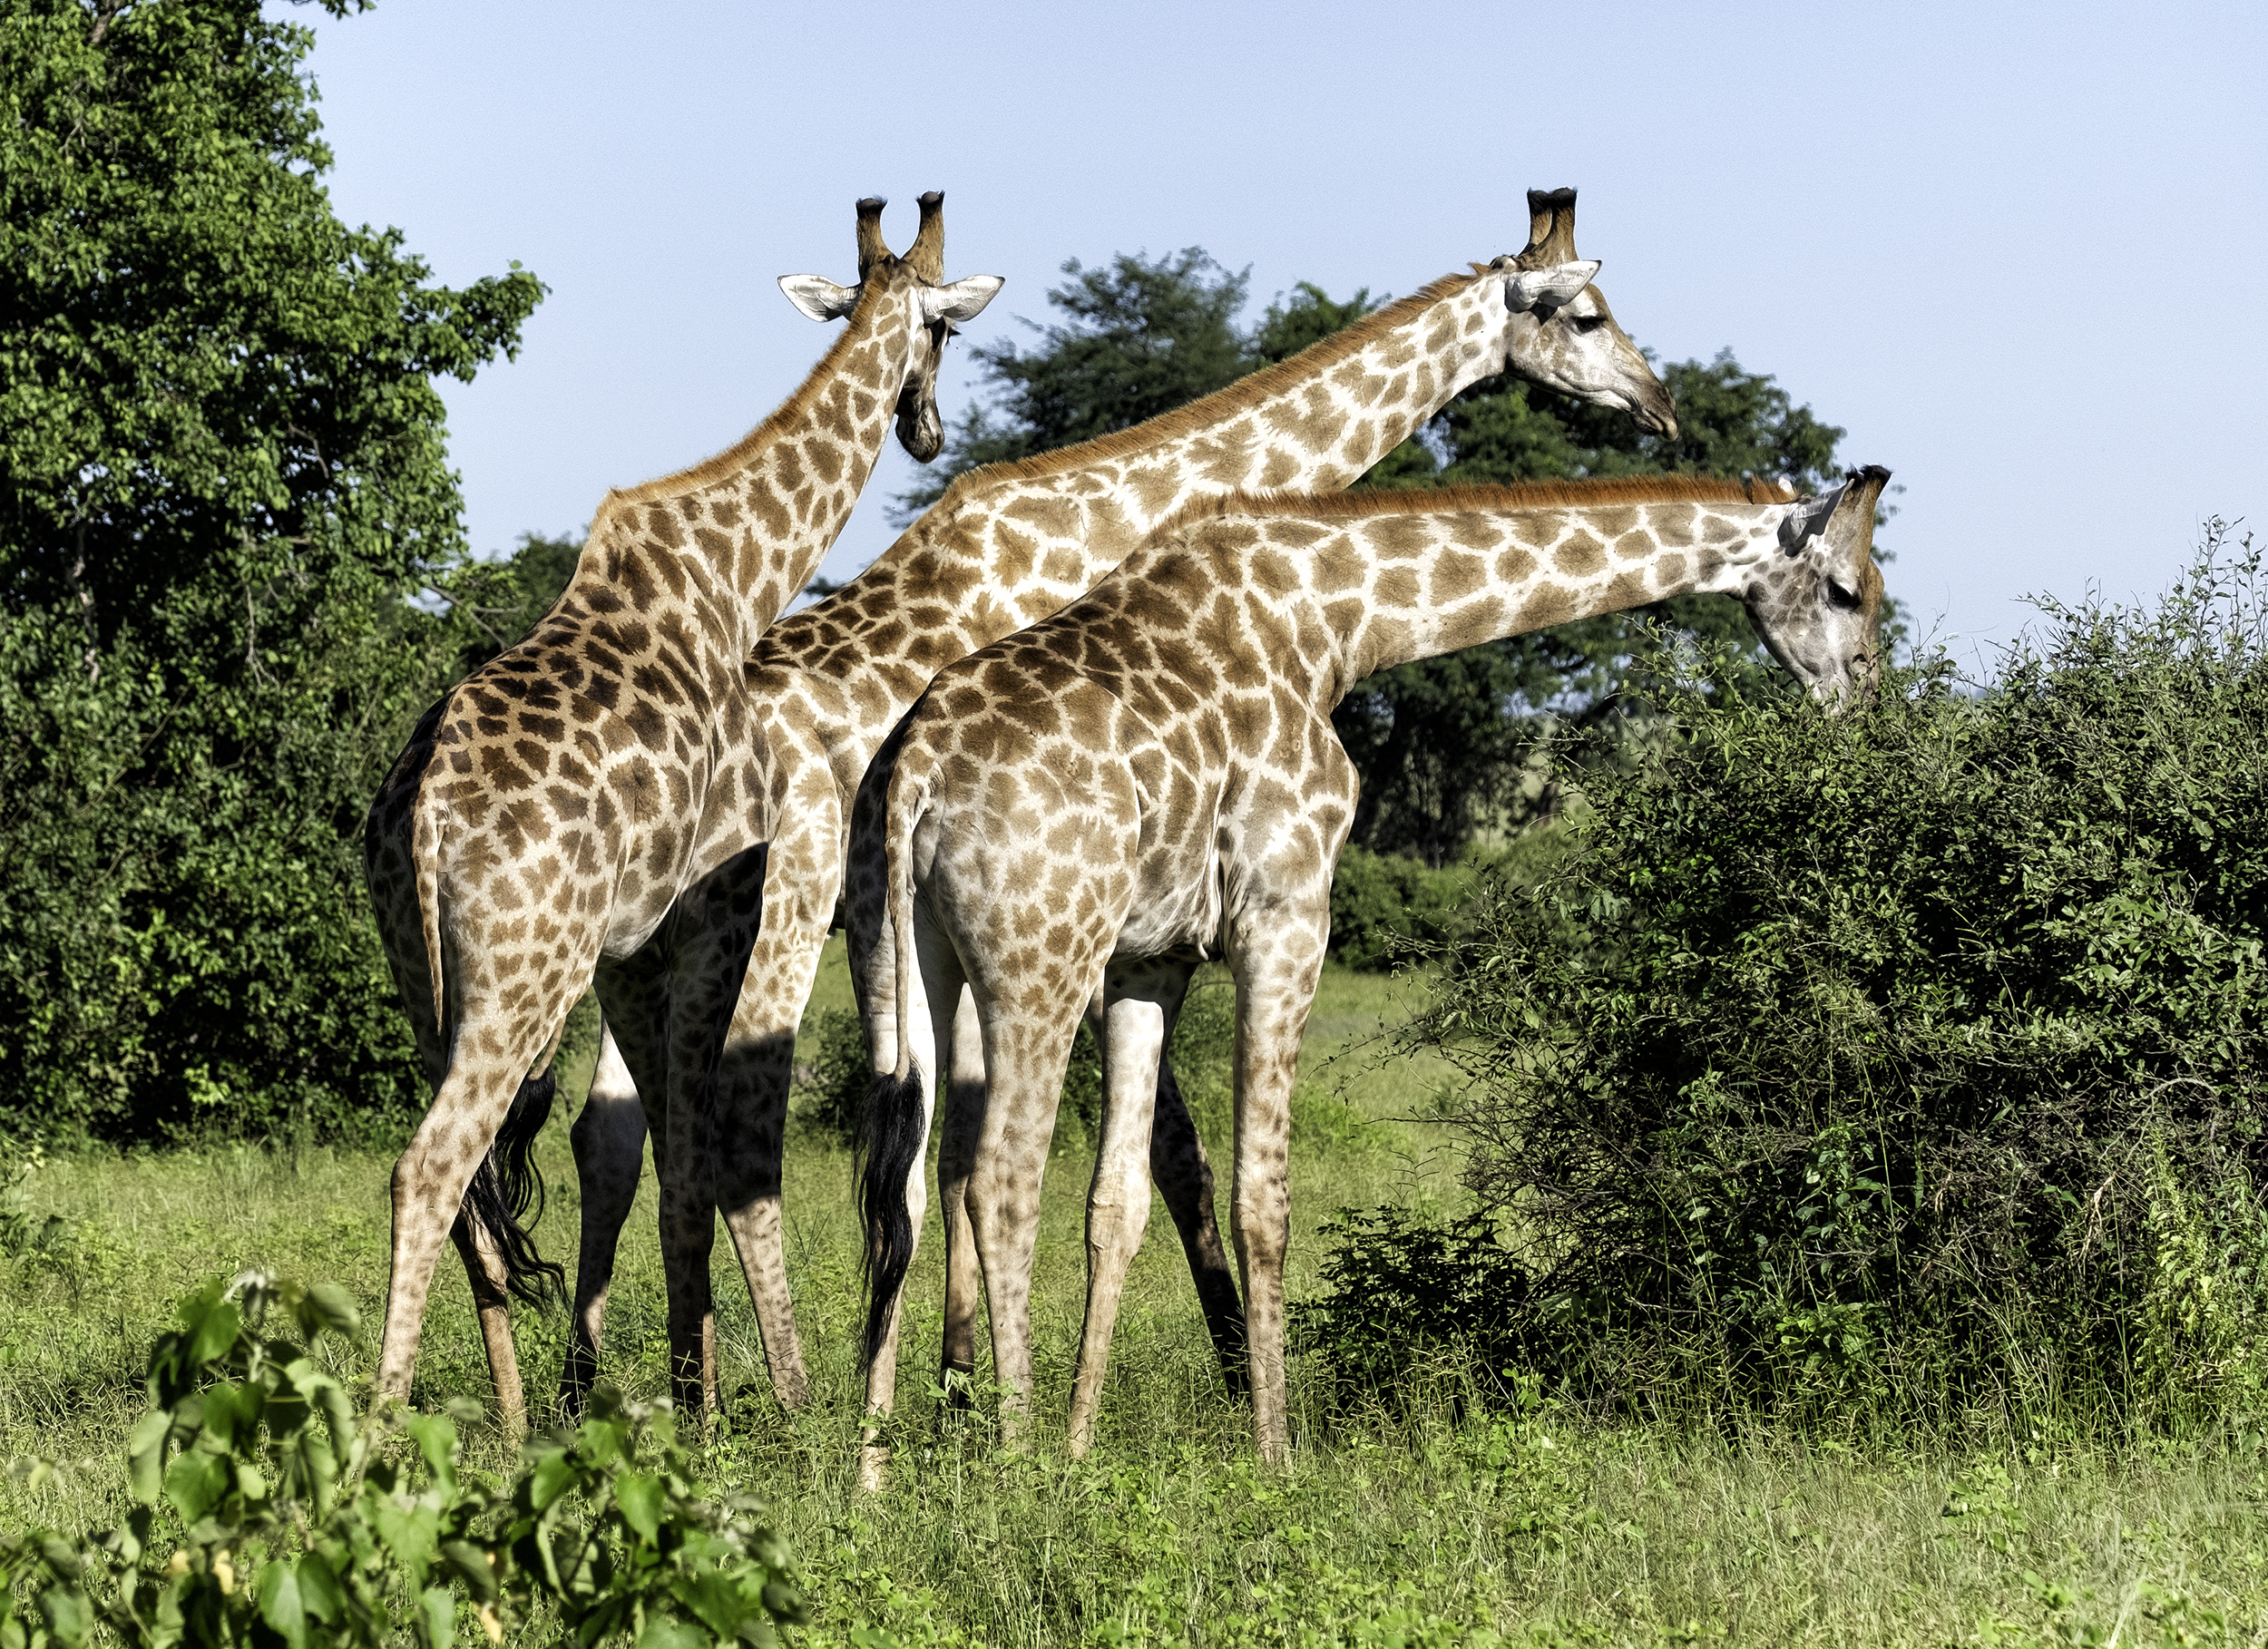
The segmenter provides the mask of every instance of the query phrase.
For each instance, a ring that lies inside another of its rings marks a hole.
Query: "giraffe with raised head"
[[[1327,493],[1348,486],[1469,385],[1504,370],[1598,405],[1625,408],[1647,430],[1675,434],[1675,408],[1640,352],[1617,324],[1574,243],[1575,190],[1530,191],[1529,241],[1522,251],[1438,280],[1281,364],[1133,429],[1035,458],[966,473],[867,571],[824,601],[774,625],[759,646],[748,687],[774,757],[777,824],[767,873],[765,912],[719,1082],[721,1205],[758,1300],[777,1305],[759,1321],[776,1392],[792,1406],[805,1390],[779,1246],[780,1156],[794,1039],[840,899],[850,803],[875,752],[939,668],[1059,609],[1093,586],[1158,524],[1195,500],[1261,486]],[[574,1134],[584,1178],[582,1257],[563,1400],[572,1408],[592,1377],[613,1241],[634,1195],[640,1121],[628,1069],[607,1059]],[[1192,1267],[1211,1335],[1234,1379],[1243,1368],[1241,1313],[1217,1228],[1210,1170],[1168,1068],[1161,1068],[1153,1166]],[[957,1279],[974,1275],[958,1196],[971,1139],[949,1127],[940,1156],[941,1200]],[[973,1364],[975,1292],[963,1285],[947,1301],[943,1356],[948,1386]],[[955,1043],[954,1082],[982,1077],[972,1015]]]
[[[1041,1176],[1072,1036],[1083,1013],[1098,1017],[1108,1092],[1088,1221],[1090,1290],[1069,1429],[1074,1453],[1090,1445],[1119,1288],[1146,1223],[1151,1078],[1194,969],[1211,955],[1227,961],[1237,997],[1232,1231],[1243,1279],[1257,1448],[1273,1461],[1287,1449],[1281,1275],[1288,1229],[1288,1104],[1302,1034],[1327,942],[1332,869],[1352,821],[1358,785],[1329,714],[1354,684],[1393,665],[1695,590],[1737,595],[1775,658],[1830,705],[1871,696],[1878,671],[1881,578],[1871,553],[1874,511],[1888,472],[1869,467],[1822,499],[1796,499],[1779,487],[1671,477],[1333,497],[1240,496],[1193,505],[1082,600],[943,671],[876,759],[855,804],[847,895],[851,951],[878,1075],[869,1100],[870,1412],[890,1408],[899,1292],[915,1244],[937,1045],[967,987],[977,1009],[987,1080],[964,1198],[988,1300],[1004,1433],[1013,1433],[1030,1404],[1029,1288]]]
[[[378,1380],[382,1397],[406,1397],[431,1275],[444,1241],[454,1237],[469,1272],[500,1409],[515,1428],[525,1413],[505,1311],[508,1294],[538,1293],[547,1272],[520,1225],[534,1187],[526,1155],[552,1100],[548,1063],[569,1009],[593,978],[656,1118],[656,1156],[665,1163],[662,1242],[671,1262],[670,1330],[680,1398],[713,1333],[706,1263],[715,1216],[703,1176],[702,1100],[758,922],[770,786],[763,732],[746,698],[745,664],[764,629],[808,580],[848,518],[894,421],[909,453],[933,458],[943,437],[934,395],[940,352],[954,324],[978,313],[1002,283],[989,276],[943,285],[942,196],[930,194],[904,259],[883,243],[879,199],[857,203],[858,286],[797,275],[780,281],[793,303],[814,319],[847,318],[846,327],[797,392],[736,446],[702,464],[602,500],[568,588],[528,637],[451,689],[423,718],[376,795],[366,828],[366,867],[383,939],[435,1098],[392,1176],[392,1266]]]

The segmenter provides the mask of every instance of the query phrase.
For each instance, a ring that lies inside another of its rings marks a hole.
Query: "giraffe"
[[[378,792],[366,826],[366,868],[379,926],[435,1098],[392,1176],[392,1265],[379,1371],[381,1396],[406,1398],[430,1278],[445,1236],[455,1242],[471,1278],[500,1410],[516,1430],[525,1412],[506,1316],[507,1294],[539,1294],[548,1273],[519,1225],[535,1188],[526,1155],[552,1098],[548,1066],[568,1009],[593,977],[656,1117],[656,1156],[683,1171],[664,1176],[663,1247],[674,1256],[670,1309],[674,1374],[682,1389],[712,1331],[705,1260],[714,1220],[694,1149],[700,1097],[728,1021],[732,996],[760,914],[768,760],[744,693],[744,664],[763,629],[809,578],[849,515],[892,424],[916,458],[933,458],[942,440],[934,379],[945,337],[984,307],[1002,282],[989,276],[943,285],[942,195],[929,194],[904,259],[884,244],[878,198],[857,204],[858,286],[794,275],[779,284],[806,316],[848,324],[799,390],[738,444],[705,463],[602,500],[568,588],[529,637],[454,688],[426,713]]]
[[[915,1244],[936,1043],[967,986],[977,1006],[988,1085],[965,1203],[989,1302],[1004,1435],[1017,1430],[1030,1405],[1029,1285],[1041,1179],[1073,1029],[1084,1011],[1100,1020],[1108,1097],[1087,1225],[1090,1280],[1069,1428],[1074,1454],[1090,1447],[1120,1286],[1146,1221],[1150,1078],[1195,966],[1215,953],[1227,961],[1237,994],[1233,1234],[1243,1278],[1257,1450],[1273,1462],[1287,1449],[1282,1306],[1289,1100],[1302,1032],[1327,942],[1331,871],[1351,823],[1358,784],[1328,716],[1353,684],[1392,665],[1693,590],[1738,595],[1775,658],[1830,706],[1871,696],[1877,672],[1882,579],[1871,555],[1874,510],[1889,472],[1870,466],[1823,498],[1800,499],[1777,487],[1672,477],[1342,497],[1239,496],[1194,504],[1082,600],[941,672],[872,766],[855,806],[847,903],[853,959],[878,1074],[869,1098],[870,1414],[890,1407],[898,1294]],[[870,1435],[864,1476],[875,1483],[883,1459]]]
[[[735,1120],[721,1126],[720,1201],[751,1283],[775,1392],[793,1407],[805,1390],[779,1244],[780,1155],[794,1039],[839,901],[851,801],[875,752],[938,668],[1057,610],[1095,584],[1158,524],[1194,500],[1257,486],[1332,492],[1348,485],[1470,384],[1505,369],[1598,405],[1626,408],[1646,429],[1675,434],[1675,409],[1644,357],[1618,325],[1574,244],[1575,190],[1531,191],[1526,249],[1435,282],[1282,364],[1139,427],[1052,454],[966,473],[868,570],[824,602],[775,624],[758,649],[748,688],[774,759],[777,833],[770,844],[763,922],[728,1039],[717,1104]],[[574,1136],[584,1184],[582,1251],[562,1402],[575,1409],[592,1377],[614,1240],[636,1191],[640,1121],[631,1072],[604,1060]],[[1168,1067],[1160,1066],[1153,1168],[1187,1252],[1211,1335],[1233,1381],[1243,1366],[1241,1312],[1216,1225],[1210,1170]],[[943,1359],[948,1387],[973,1364],[974,1293],[965,1289],[948,1300]],[[967,1248],[957,1191],[968,1141],[949,1127],[939,1166],[947,1237],[955,1254]],[[972,1016],[956,1045],[956,1081],[981,1070]]]

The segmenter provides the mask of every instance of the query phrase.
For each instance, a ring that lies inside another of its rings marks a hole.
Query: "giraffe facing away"
[[[1831,705],[1871,696],[1877,675],[1882,581],[1871,553],[1874,510],[1888,472],[1869,467],[1826,497],[1802,501],[1775,487],[1666,476],[1453,492],[1226,498],[1192,506],[1081,601],[942,672],[874,765],[855,804],[847,897],[852,957],[878,1074],[868,1106],[869,1412],[891,1408],[899,1294],[916,1239],[937,1043],[967,986],[978,1009],[987,1081],[964,1199],[989,1303],[1003,1434],[1015,1431],[1030,1405],[1029,1288],[1041,1176],[1073,1032],[1098,1003],[1106,1086],[1103,1136],[1088,1210],[1090,1289],[1069,1428],[1074,1453],[1090,1445],[1119,1292],[1145,1225],[1152,1076],[1195,967],[1224,956],[1237,990],[1233,1234],[1246,1288],[1250,1380],[1259,1453],[1279,1460],[1287,1448],[1282,1315],[1289,1102],[1302,1033],[1327,942],[1331,872],[1353,818],[1358,783],[1329,715],[1354,683],[1393,665],[1694,590],[1738,595],[1775,658]],[[875,1482],[882,1456],[869,1446],[865,1477]]]
[[[379,1372],[381,1396],[406,1397],[431,1275],[445,1238],[455,1238],[471,1278],[500,1409],[516,1429],[525,1413],[505,1315],[508,1293],[536,1293],[546,1270],[518,1225],[534,1189],[526,1155],[552,1097],[546,1067],[570,1006],[594,978],[655,1115],[657,1156],[685,1170],[664,1177],[663,1248],[673,1256],[669,1325],[680,1383],[712,1334],[706,1257],[714,1223],[694,1133],[733,1000],[760,912],[769,766],[745,692],[744,665],[763,629],[810,577],[847,519],[893,423],[916,458],[934,457],[943,435],[934,400],[939,355],[953,324],[979,312],[1002,283],[987,276],[943,286],[942,196],[931,194],[904,259],[882,241],[879,199],[857,204],[858,287],[846,288],[813,275],[780,282],[806,315],[848,324],[801,388],[738,445],[700,465],[602,500],[568,588],[529,637],[454,688],[425,715],[376,795],[366,828],[366,868],[388,959],[409,1010],[435,1098],[394,1172],[392,1267]]]
[[[850,803],[875,752],[939,668],[1056,610],[1093,586],[1163,521],[1195,500],[1261,486],[1329,493],[1349,485],[1467,385],[1505,369],[1594,404],[1626,408],[1646,429],[1674,434],[1676,413],[1665,390],[1590,281],[1599,267],[1575,253],[1573,190],[1530,192],[1530,234],[1523,251],[1436,281],[1286,362],[1136,428],[1049,454],[966,473],[868,570],[826,601],[775,624],[759,646],[748,686],[774,760],[777,833],[771,843],[762,922],[718,1083],[720,1203],[749,1273],[775,1392],[792,1407],[806,1391],[779,1238],[780,1156],[794,1039],[840,899]],[[636,1192],[642,1120],[627,1069],[602,1050],[600,1074],[573,1133],[584,1197],[575,1314],[562,1399],[573,1409],[592,1378],[615,1241]],[[1217,1229],[1209,1167],[1168,1069],[1162,1069],[1154,1168],[1188,1254],[1212,1336],[1228,1369],[1243,1367],[1241,1312]],[[976,1296],[964,1290],[947,1302],[944,1358],[948,1377],[973,1365]],[[957,1254],[967,1247],[957,1191],[967,1143],[949,1134],[939,1168],[947,1238]],[[982,1074],[970,1017],[953,1068],[963,1078]]]

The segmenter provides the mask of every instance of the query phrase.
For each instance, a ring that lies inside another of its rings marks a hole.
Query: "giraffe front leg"
[[[1231,965],[1237,986],[1236,1126],[1232,1231],[1245,1287],[1248,1358],[1256,1448],[1264,1461],[1280,1465],[1289,1453],[1288,1397],[1286,1378],[1283,1272],[1289,1231],[1288,1141],[1291,1098],[1305,1022],[1313,1000],[1327,930],[1327,886],[1320,915],[1274,909],[1263,920],[1239,921],[1232,941]]]
[[[769,877],[766,892],[765,925],[751,953],[714,1088],[719,1130],[718,1198],[756,1312],[773,1392],[784,1409],[796,1410],[807,1400],[809,1386],[787,1283],[781,1223],[784,1137],[796,1035],[826,938],[825,922],[812,923],[772,893],[780,877]]]
[[[1114,962],[1106,971],[1100,1023],[1104,1083],[1102,1133],[1088,1206],[1087,1244],[1090,1278],[1069,1421],[1069,1451],[1082,1459],[1091,1448],[1112,1336],[1128,1269],[1142,1241],[1150,1205],[1149,1174],[1154,1107],[1169,1028],[1188,983],[1188,969]]]
[[[717,1222],[719,1148],[717,1092],[722,1056],[760,920],[767,849],[760,843],[733,855],[680,894],[668,920],[668,1149],[660,1169],[661,1242],[667,1282],[673,1398],[685,1413],[716,1407],[719,1397],[710,1264]]]
[[[581,1226],[570,1342],[562,1373],[560,1404],[568,1419],[580,1419],[595,1380],[604,1317],[621,1231],[630,1216],[642,1172],[647,1128],[645,1107],[611,1020],[602,1021],[600,1051],[585,1103],[571,1132],[581,1191]],[[659,1075],[649,1073],[658,1091]]]

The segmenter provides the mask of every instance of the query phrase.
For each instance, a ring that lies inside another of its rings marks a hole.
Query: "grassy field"
[[[1258,1471],[1246,1456],[1245,1415],[1221,1393],[1169,1223],[1159,1210],[1129,1283],[1096,1457],[1071,1466],[1047,1429],[1066,1405],[1081,1296],[1082,1141],[1067,1140],[1051,1169],[1034,1306],[1041,1436],[1028,1454],[991,1449],[982,1420],[947,1420],[924,1389],[936,1357],[941,1277],[933,1226],[912,1283],[900,1445],[889,1493],[865,1499],[850,1486],[858,1397],[851,1345],[858,1300],[848,1154],[822,1139],[797,1137],[787,1162],[788,1261],[817,1399],[792,1418],[771,1403],[745,1290],[721,1236],[716,1261],[728,1410],[704,1444],[716,1479],[767,1492],[813,1584],[812,1644],[2268,1644],[2268,1462],[2249,1441],[2184,1447],[2094,1437],[1978,1435],[1884,1452],[1820,1439],[1603,1424],[1554,1408],[1494,1419],[1466,1408],[1459,1371],[1447,1367],[1390,1409],[1333,1410],[1316,1371],[1295,1367],[1295,1461],[1281,1474]],[[100,1524],[122,1505],[122,1438],[141,1407],[140,1364],[172,1300],[209,1274],[251,1266],[347,1284],[374,1322],[385,1288],[385,1157],[318,1147],[239,1148],[49,1162],[26,1187],[30,1207],[69,1222],[59,1241],[0,1264],[0,1455],[66,1461],[56,1485],[0,1484],[0,1526]],[[1312,1021],[1295,1159],[1292,1296],[1315,1290],[1319,1222],[1343,1205],[1456,1201],[1453,1163],[1434,1130],[1399,1120],[1440,1077],[1422,1064],[1366,1062],[1361,1042],[1398,1008],[1386,981],[1333,971]],[[664,1322],[650,1182],[612,1296],[605,1373],[636,1394],[665,1389]],[[466,1289],[450,1263],[426,1322],[417,1399],[486,1390]],[[564,1105],[544,1138],[548,1252],[570,1247],[575,1221]],[[559,1318],[522,1312],[516,1330],[532,1394],[555,1384],[564,1340]],[[848,1006],[837,942],[814,1007]],[[493,1433],[475,1445],[492,1468],[505,1458]]]

